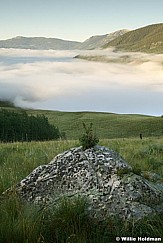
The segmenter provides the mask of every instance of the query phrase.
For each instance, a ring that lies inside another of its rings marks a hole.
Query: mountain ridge
[[[81,42],[64,40],[58,38],[54,38],[38,37],[32,37],[16,36],[16,37],[5,40],[0,40],[0,48],[7,48],[26,49],[45,50],[51,49],[60,50],[70,50],[76,48],[79,44]]]
[[[73,49],[80,50],[103,49],[111,47],[115,49],[115,51],[121,50],[122,51],[140,52],[153,53],[159,53],[159,54],[163,53],[163,23],[153,24],[149,25],[133,30],[122,29],[117,31],[112,32],[108,34],[102,35],[98,35],[92,36],[83,42],[65,40],[57,38],[37,37],[30,37],[18,36],[5,40],[0,40],[0,48],[11,48],[24,49],[47,50],[75,50]]]
[[[74,49],[85,50],[100,48],[109,41],[110,41],[125,33],[130,30],[126,30],[122,29],[124,30],[120,30],[107,34],[103,35],[99,35],[93,36],[89,38],[83,42],[65,40],[57,38],[37,37],[32,37],[16,36],[16,37],[4,40],[0,40],[0,48],[5,48],[28,49],[43,50],[47,50],[51,49],[56,50],[72,50]]]

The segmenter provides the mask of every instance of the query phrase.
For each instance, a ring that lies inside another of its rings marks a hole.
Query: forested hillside
[[[12,102],[8,101],[4,101],[0,100],[0,107],[14,107],[14,104]]]

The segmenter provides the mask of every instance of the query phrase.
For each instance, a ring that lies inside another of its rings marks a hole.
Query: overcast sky
[[[121,29],[135,29],[150,24],[163,22],[163,16],[162,12],[163,8],[163,0],[83,0],[3,0],[0,5],[0,39],[5,39],[17,36],[34,36],[55,37],[63,39],[83,41],[93,35],[109,33]]]

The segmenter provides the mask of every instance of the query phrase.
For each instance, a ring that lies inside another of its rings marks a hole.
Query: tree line
[[[27,141],[38,141],[51,140],[60,138],[60,132],[58,128],[53,125],[49,124],[48,119],[48,118],[43,115],[39,115],[35,116],[33,115],[29,115],[24,111],[18,113],[13,111],[3,109],[1,110],[0,111],[0,141],[3,142]]]

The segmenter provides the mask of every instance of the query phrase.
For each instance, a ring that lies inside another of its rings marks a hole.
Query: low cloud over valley
[[[146,54],[138,53],[130,53],[114,52],[113,50],[83,51],[43,51],[27,50],[5,49],[0,49],[0,100],[8,100],[13,102],[17,105],[23,107],[58,110],[73,111],[85,110],[114,112],[119,113],[139,113],[144,114],[159,115],[163,114],[163,55]],[[90,61],[73,58],[77,54],[97,57],[100,56],[103,62]]]

